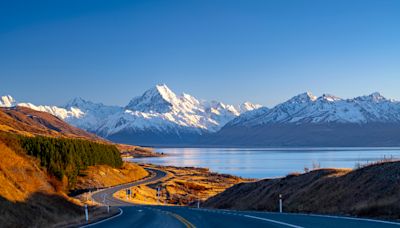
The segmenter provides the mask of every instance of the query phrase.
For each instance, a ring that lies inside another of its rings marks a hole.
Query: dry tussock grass
[[[76,187],[78,189],[100,188],[104,187],[113,186],[120,184],[132,182],[138,180],[147,176],[148,172],[144,169],[138,165],[131,163],[124,162],[122,169],[117,169],[107,166],[103,166],[105,165],[100,166],[90,167],[82,173],[82,174],[78,179]]]
[[[133,199],[130,200],[136,203],[153,204],[157,203],[156,191],[157,187],[161,186],[161,194],[160,201],[166,204],[175,205],[188,205],[197,201],[198,200],[203,201],[213,196],[238,183],[244,182],[249,180],[229,175],[220,174],[211,172],[207,169],[203,168],[198,168],[188,167],[184,168],[168,166],[158,166],[148,165],[148,166],[166,171],[168,175],[163,181],[142,186],[132,187]],[[121,191],[116,194],[116,196],[126,200],[125,191]]]
[[[256,210],[277,211],[278,194],[283,194],[284,210],[291,212],[306,212],[332,214],[340,214],[375,217],[392,218],[400,219],[400,162],[380,162],[356,170],[346,169],[320,169],[299,175],[289,175],[285,178],[267,179],[256,182],[239,184],[208,200],[205,205],[209,207],[224,208],[244,210]]]

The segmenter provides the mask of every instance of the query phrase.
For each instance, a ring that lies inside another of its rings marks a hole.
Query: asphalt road
[[[131,187],[140,185],[147,184],[160,179],[166,176],[166,173],[162,171],[155,169],[146,168],[146,169],[151,175],[145,179],[130,183],[102,190],[99,191],[92,194],[92,199],[97,202],[102,204],[106,204],[112,206],[132,206],[132,204],[126,202],[115,198],[113,196],[114,193],[123,189],[125,189]]]
[[[92,227],[158,227],[156,228],[165,227],[284,227],[301,228],[299,227],[326,228],[349,227],[351,228],[400,227],[400,223],[344,217],[299,214],[281,213],[241,211],[221,210],[183,207],[163,206],[143,206],[130,204],[111,197],[113,193],[119,190],[132,186],[149,183],[165,176],[165,172],[150,169],[153,175],[148,179],[125,185],[105,190],[94,194],[93,198],[100,203],[105,198],[111,205],[120,207],[122,213],[116,217],[100,223],[92,225]]]

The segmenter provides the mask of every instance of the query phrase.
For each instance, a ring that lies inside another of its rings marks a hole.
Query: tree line
[[[117,168],[121,167],[123,163],[118,150],[114,145],[104,144],[79,139],[59,138],[46,137],[42,136],[30,137],[20,136],[19,139],[21,147],[25,150],[27,154],[37,157],[40,161],[41,166],[46,167],[49,172],[60,180],[67,176],[69,188],[73,188],[75,186],[78,175],[89,166],[96,165],[108,165]]]

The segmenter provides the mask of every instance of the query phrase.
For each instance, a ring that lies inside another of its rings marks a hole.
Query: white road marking
[[[346,217],[342,216],[336,216],[326,215],[308,214],[300,214],[303,215],[318,217],[323,217],[339,219],[344,219],[351,220],[362,221],[373,222],[387,224],[400,226],[400,223],[394,222],[389,221],[379,220],[364,218]]]
[[[268,219],[254,216],[248,215],[244,215],[244,217],[245,217],[261,220],[269,222],[278,224],[294,228],[303,228],[303,227],[287,223],[278,221],[276,220]]]
[[[86,225],[80,227],[83,228],[89,227],[100,224],[107,221],[118,217],[122,215],[123,214],[123,210],[120,208],[119,207],[120,213],[116,215],[100,221]]]
[[[216,210],[204,209],[191,209],[194,210],[201,210],[210,212],[223,211],[245,212],[250,212],[258,214],[272,214],[287,215],[304,216],[323,217],[337,219],[342,219],[359,221],[372,222],[386,224],[395,225],[400,226],[400,223],[398,222],[381,220],[365,218],[349,217],[344,216],[326,215],[315,214],[297,213],[286,213],[273,212],[253,211],[242,211],[232,210],[220,209]],[[245,216],[247,215],[236,214],[232,214],[235,215]]]
[[[294,228],[304,228],[304,227],[291,224],[275,220],[259,217],[248,215],[233,213],[226,212],[230,210],[219,210],[201,209],[191,209],[194,210],[200,210],[209,212],[214,213],[225,214],[227,215],[240,216],[255,219],[261,220],[269,222],[286,226]]]

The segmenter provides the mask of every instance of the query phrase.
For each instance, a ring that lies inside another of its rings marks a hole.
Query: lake
[[[169,155],[164,157],[131,159],[140,163],[150,163],[160,165],[204,167],[216,172],[251,178],[258,178],[277,177],[286,175],[292,172],[303,172],[305,168],[313,169],[313,167],[330,168],[354,168],[359,164],[366,164],[386,158],[400,158],[400,148],[297,148],[293,149],[251,148],[159,148],[155,150]]]

